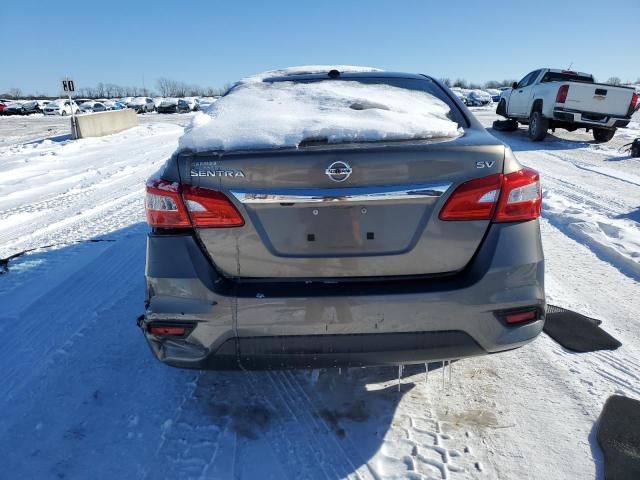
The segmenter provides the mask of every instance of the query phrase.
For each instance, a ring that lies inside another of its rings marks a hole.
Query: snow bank
[[[446,137],[454,138],[462,134],[457,123],[448,118],[450,110],[446,103],[428,93],[381,84],[366,84],[355,81],[328,80],[310,83],[282,82],[264,82],[263,78],[300,73],[319,73],[334,68],[344,71],[373,71],[365,67],[326,67],[312,66],[270,71],[241,80],[231,92],[213,104],[206,112],[196,115],[179,143],[180,149],[198,151],[285,147],[297,147],[303,140],[327,139],[330,143]]]

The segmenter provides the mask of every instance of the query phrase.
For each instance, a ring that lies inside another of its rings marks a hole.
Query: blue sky
[[[572,62],[574,69],[590,72],[602,81],[615,74],[625,80],[636,80],[640,75],[640,0],[623,0],[614,2],[588,1],[473,2],[469,1],[307,1],[133,1],[23,1],[4,1],[0,13],[0,49],[2,53],[0,93],[16,86],[26,93],[57,93],[60,78],[70,74],[78,86],[92,86],[99,82],[154,87],[157,78],[163,76],[205,86],[219,86],[258,71],[284,66],[325,63],[369,65],[391,70],[427,73],[437,77],[462,78],[478,82],[494,79],[515,78],[541,66],[566,67]]]

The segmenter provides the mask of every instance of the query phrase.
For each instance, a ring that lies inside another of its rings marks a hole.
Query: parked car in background
[[[8,103],[5,106],[3,113],[8,116],[15,115],[22,115],[24,110],[23,109],[23,102],[17,101],[12,101]]]
[[[539,141],[544,139],[549,129],[562,128],[571,131],[581,128],[591,129],[596,142],[606,142],[612,139],[618,128],[627,126],[638,103],[638,95],[633,88],[606,84],[595,83],[593,75],[587,73],[556,69],[542,68],[528,73],[519,82],[512,84],[512,90],[504,92],[497,107],[496,113],[517,123],[527,124],[530,140]]]
[[[492,102],[496,103],[499,101],[501,93],[501,91],[497,89],[486,89],[485,92],[489,94],[491,97]]]
[[[199,103],[197,99],[192,97],[186,97],[178,100],[177,108],[180,113],[184,113],[192,111],[196,111],[199,110]]]
[[[136,111],[136,113],[146,113],[155,111],[155,105],[153,99],[148,97],[135,97],[131,102],[127,104],[128,107]]]
[[[206,110],[220,98],[221,97],[203,97],[199,99],[199,109],[202,111]]]
[[[105,103],[97,101],[97,102],[94,103],[93,108],[93,112],[97,113],[98,112],[103,112],[111,110]]]
[[[178,98],[164,98],[163,100],[157,108],[157,113],[178,113]]]
[[[75,101],[71,101],[67,99],[60,99],[49,102],[43,110],[44,115],[58,115],[65,116],[80,112],[80,108]]]
[[[90,101],[86,101],[79,105],[80,111],[83,113],[89,113],[93,112],[93,107],[96,102],[92,100],[88,100]]]
[[[22,104],[22,115],[28,115],[33,114],[42,113],[44,108],[50,102],[39,100],[32,100]]]
[[[467,105],[472,106],[486,106],[492,102],[492,97],[487,92],[480,90],[471,90],[467,95]]]
[[[147,238],[145,312],[138,322],[157,359],[172,366],[197,369],[320,367],[412,364],[511,350],[532,341],[542,330],[545,316],[544,262],[539,223],[541,196],[539,173],[520,165],[510,149],[495,138],[432,77],[415,74],[380,72],[341,72],[328,68],[317,73],[285,74],[273,71],[260,76],[269,86],[267,97],[253,79],[245,88],[234,88],[214,105],[216,115],[181,138],[181,147],[147,183],[145,207],[151,230]],[[432,137],[429,124],[434,117],[438,123]],[[376,113],[382,104],[389,116]]]
[[[464,104],[466,105],[467,100],[466,97],[460,90],[456,89],[451,89],[452,93]]]

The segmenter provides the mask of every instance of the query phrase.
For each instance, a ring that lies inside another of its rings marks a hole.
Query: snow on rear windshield
[[[252,77],[240,83],[225,96],[209,107],[206,112],[197,114],[179,142],[180,150],[205,151],[297,147],[303,142],[316,140],[334,143],[441,138],[455,138],[462,134],[462,130],[451,114],[450,108],[446,103],[427,91],[386,84],[389,79],[377,78],[375,82],[351,80],[327,80],[308,82],[284,81],[269,82]],[[428,81],[404,80],[424,84]]]

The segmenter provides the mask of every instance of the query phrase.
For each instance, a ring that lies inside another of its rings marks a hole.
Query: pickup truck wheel
[[[548,119],[544,118],[541,112],[535,111],[531,113],[529,120],[529,127],[528,132],[529,136],[532,141],[542,141],[546,137],[549,126]]]
[[[607,142],[611,140],[615,134],[616,128],[610,129],[593,128],[593,134],[595,141],[599,143],[603,143]]]
[[[501,99],[498,104],[497,108],[496,109],[496,114],[497,114],[506,118],[507,117],[506,110],[506,101],[505,99]]]

